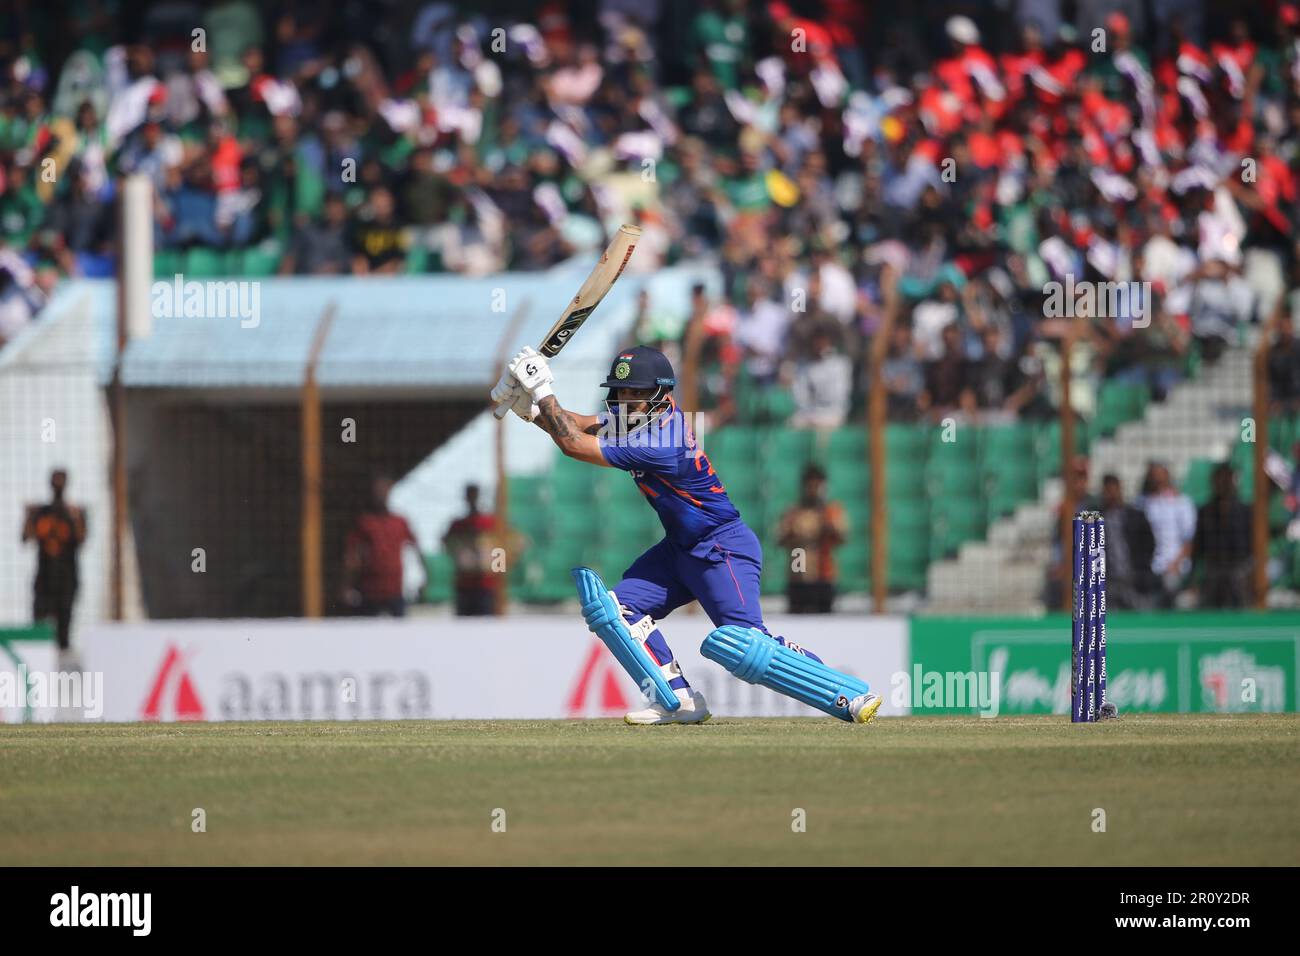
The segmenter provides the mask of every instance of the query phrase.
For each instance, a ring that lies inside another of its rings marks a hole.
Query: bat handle
[[[495,407],[493,413],[495,418],[499,421],[505,418],[510,409],[510,404],[503,401]]]

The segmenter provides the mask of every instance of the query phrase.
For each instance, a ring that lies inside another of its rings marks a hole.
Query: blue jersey
[[[671,411],[623,436],[612,434],[605,426],[607,416],[601,416],[600,446],[606,461],[612,466],[630,473],[642,494],[656,511],[671,542],[687,551],[710,538],[720,529],[740,519],[739,513],[729,499],[722,483],[686,421],[685,415],[673,404]]]

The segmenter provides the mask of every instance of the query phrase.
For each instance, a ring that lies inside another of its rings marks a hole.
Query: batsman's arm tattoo
[[[554,396],[547,396],[538,404],[539,412],[534,422],[551,436],[554,442],[566,456],[598,465],[606,465],[597,436],[589,431],[590,426],[595,420],[588,416],[579,416],[562,408]]]

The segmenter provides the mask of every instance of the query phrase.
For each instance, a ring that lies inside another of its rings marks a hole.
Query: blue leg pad
[[[728,625],[716,629],[707,636],[701,647],[702,656],[719,664],[738,678],[776,691],[842,720],[852,721],[848,704],[853,698],[868,693],[869,686],[859,679],[835,670],[818,661],[791,650],[756,628]]]
[[[646,618],[651,626],[639,628],[643,633],[640,639],[634,636],[624,620],[617,601],[596,572],[588,568],[581,567],[571,570],[582,607],[582,613],[589,628],[610,650],[623,668],[634,680],[643,694],[672,712],[680,708],[680,701],[670,686],[660,667],[652,660],[643,643],[653,630],[653,622]]]

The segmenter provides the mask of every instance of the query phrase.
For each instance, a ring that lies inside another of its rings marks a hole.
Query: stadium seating
[[[942,430],[920,425],[890,424],[885,431],[890,589],[897,591],[924,588],[928,563],[954,554],[963,543],[982,539],[991,522],[1038,495],[1044,477],[1059,473],[1059,426],[1027,423],[958,429],[955,441],[944,441]],[[701,440],[730,497],[763,543],[765,566],[763,594],[782,594],[788,572],[789,554],[777,544],[780,516],[797,500],[800,474],[807,463],[817,461],[828,471],[828,496],[843,506],[850,528],[849,541],[837,552],[841,593],[865,592],[870,586],[870,476],[865,429],[845,426],[822,437],[808,430],[749,425],[720,428]],[[547,475],[512,478],[509,488],[513,522],[546,556],[528,558],[509,583],[520,600],[559,600],[568,597],[536,576],[560,571],[567,582],[567,568],[557,555],[583,542],[602,572],[614,578],[662,533],[657,520],[623,472],[595,469],[559,456]],[[1131,411],[1137,401],[1130,396],[1111,401]]]

